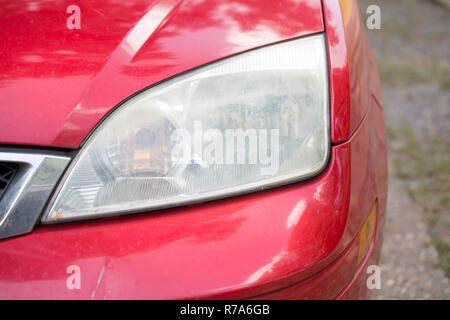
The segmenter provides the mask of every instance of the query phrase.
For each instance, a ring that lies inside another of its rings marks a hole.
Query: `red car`
[[[386,138],[379,77],[356,0],[230,0],[45,1],[5,1],[1,3],[0,80],[0,299],[340,299],[368,298],[373,291],[367,283],[372,274],[368,267],[378,263],[385,219],[387,184]]]

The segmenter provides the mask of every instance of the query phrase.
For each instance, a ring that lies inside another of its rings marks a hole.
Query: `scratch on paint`
[[[100,284],[103,274],[105,270],[105,266],[103,266],[101,272],[97,281],[97,284],[95,289],[92,293],[91,298],[91,300],[94,299],[95,294]]]

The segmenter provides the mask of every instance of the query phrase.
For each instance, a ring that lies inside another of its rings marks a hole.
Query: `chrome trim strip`
[[[39,217],[56,184],[70,161],[68,157],[41,154],[8,152],[0,152],[0,161],[5,162],[13,162],[18,164],[19,168],[0,202],[0,239],[31,232]]]

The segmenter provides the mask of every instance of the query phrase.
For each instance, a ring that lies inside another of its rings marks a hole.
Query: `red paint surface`
[[[341,8],[338,0],[322,0],[325,20],[325,26],[327,37],[329,60],[330,96],[331,132],[331,140],[335,143],[342,142],[349,138],[350,134],[350,87],[349,80],[348,57]]]
[[[157,212],[83,222],[38,227],[30,234],[0,241],[0,299],[23,298],[246,298],[355,298],[368,296],[364,284],[364,268],[356,263],[359,230],[373,205],[378,202],[377,237],[367,261],[376,263],[381,245],[386,205],[387,171],[384,117],[377,94],[379,86],[377,79],[357,76],[370,71],[352,69],[353,63],[346,64],[347,48],[338,0],[323,0],[330,58],[331,124],[333,142],[346,141],[333,147],[328,167],[321,175],[308,181],[253,194]],[[136,91],[170,76],[219,58],[268,43],[323,30],[320,1],[301,1],[297,4],[268,1],[236,1],[227,9],[218,1],[187,1],[180,3],[164,0],[169,17],[132,57],[125,55],[121,45],[127,34],[154,4],[146,1],[131,5],[106,3],[91,5],[82,21],[87,26],[94,21],[101,28],[95,32],[88,28],[70,33],[64,29],[65,18],[52,7],[30,12],[13,3],[9,4],[9,16],[0,22],[5,40],[0,43],[1,51],[6,58],[0,62],[0,143],[77,147],[96,124],[111,108]],[[67,290],[67,267],[77,264],[81,270],[81,290]],[[360,85],[368,99],[353,99],[349,83],[367,81]],[[49,23],[33,27],[33,19],[47,18]],[[362,117],[353,131],[351,117]],[[31,36],[47,34],[46,42]],[[375,68],[373,63],[364,63],[365,68]],[[75,54],[57,50],[69,50],[76,47]],[[121,16],[112,26],[111,18]],[[14,28],[25,22],[25,29]],[[62,14],[68,4],[62,2]],[[30,14],[30,20],[24,18],[23,13]],[[236,39],[247,39],[239,45]]]
[[[77,148],[93,128],[110,110],[132,94],[153,84],[185,71],[224,57],[267,44],[313,33],[324,31],[320,0],[306,1],[278,1],[238,0],[225,2],[221,0],[196,1],[152,0],[124,1],[77,1],[81,11],[81,29],[70,30],[66,28],[66,8],[74,2],[66,0],[54,3],[33,1],[10,1],[1,4],[0,35],[0,126],[0,143],[11,144],[42,145]],[[138,29],[139,44],[130,50],[128,37],[134,28]],[[144,16],[151,13],[150,21],[161,20],[156,30],[142,26],[146,24]]]
[[[355,131],[361,123],[363,117],[367,114],[369,102],[372,95],[381,105],[381,91],[379,75],[364,25],[360,18],[358,5],[356,0],[322,0],[325,19],[325,27],[327,35],[330,66],[330,100],[331,122],[331,134],[332,142],[339,143],[347,140]]]

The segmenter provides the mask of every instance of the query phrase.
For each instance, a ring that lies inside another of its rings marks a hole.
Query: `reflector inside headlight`
[[[319,172],[326,164],[330,147],[326,50],[323,36],[319,35],[269,46],[248,52],[208,65],[155,86],[131,98],[118,108],[95,130],[72,163],[43,220],[71,219],[133,212],[178,205],[256,190],[309,177]]]

